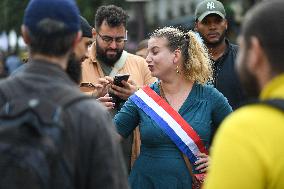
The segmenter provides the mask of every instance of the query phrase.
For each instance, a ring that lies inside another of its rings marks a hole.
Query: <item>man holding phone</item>
[[[92,28],[86,19],[82,16],[80,16],[80,23],[82,34],[82,39],[74,49],[69,58],[67,65],[66,72],[72,80],[76,83],[80,84],[81,78],[81,63],[88,57],[87,52],[88,46],[93,43],[92,34]]]
[[[108,96],[100,97],[99,100],[114,109],[113,114],[120,108],[121,104],[141,86],[153,83],[156,79],[151,76],[151,73],[145,60],[138,56],[129,53],[124,50],[125,44],[127,40],[127,32],[126,28],[128,15],[126,13],[122,8],[112,5],[99,7],[96,13],[95,20],[95,29],[93,29],[93,36],[95,41],[89,50],[89,58],[84,61],[82,65],[82,83],[100,84],[102,90],[109,84],[113,82],[113,77],[118,74],[124,74],[126,73],[130,75],[127,81],[122,81],[122,86],[112,85],[110,90],[112,94],[118,97],[122,102],[113,107],[112,98]],[[122,144],[127,165],[130,165],[131,144],[131,140]],[[97,94],[96,88],[90,87],[89,93]],[[135,143],[138,147],[140,145]],[[135,155],[137,153],[133,151]],[[138,143],[140,142],[135,139]]]
[[[91,83],[95,84],[100,83],[104,86],[110,82],[115,75],[127,73],[130,74],[128,82],[121,82],[124,83],[124,87],[113,86],[112,89],[113,93],[122,99],[125,100],[137,90],[137,86],[141,86],[149,84],[155,81],[156,79],[152,77],[147,65],[144,59],[129,53],[124,50],[127,39],[127,32],[126,28],[128,15],[126,13],[122,8],[112,5],[98,7],[95,18],[95,28],[93,31],[93,37],[96,39],[89,51],[89,58],[82,64],[82,83]],[[95,92],[96,88],[90,88],[90,92]],[[104,77],[106,76],[112,76],[110,77]]]
[[[117,86],[122,87],[124,86],[122,82],[122,81],[126,81],[127,82],[129,78],[130,75],[128,74],[119,74],[115,76],[114,79],[113,84]]]

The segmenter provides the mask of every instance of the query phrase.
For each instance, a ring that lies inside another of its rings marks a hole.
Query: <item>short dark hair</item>
[[[98,30],[102,24],[104,20],[105,20],[110,27],[116,27],[122,25],[126,28],[128,16],[126,12],[120,7],[113,5],[108,5],[106,6],[100,6],[97,11],[95,17],[95,24],[96,30]]]
[[[242,26],[242,32],[241,34],[244,38],[245,43],[248,48],[251,44],[251,37],[255,37],[259,40],[262,47],[270,63],[271,68],[274,73],[280,73],[284,71],[284,63],[283,65],[284,55],[283,51],[284,45],[284,37],[283,33],[284,27],[284,0],[273,0],[271,1],[265,1],[258,4],[249,11],[245,18],[245,20]]]
[[[76,37],[77,33],[69,33],[67,34],[63,32],[64,28],[60,22],[55,22],[51,20],[47,20],[41,30],[47,32],[38,32],[34,33],[29,30],[27,27],[27,31],[29,35],[30,39],[30,50],[31,54],[33,54],[37,53],[46,55],[51,56],[61,56],[66,54],[72,47],[72,45]],[[55,32],[51,31],[54,30]]]

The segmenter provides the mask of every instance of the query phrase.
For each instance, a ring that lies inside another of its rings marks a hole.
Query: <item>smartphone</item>
[[[128,81],[130,75],[128,74],[118,74],[114,77],[114,81],[113,84],[119,86],[119,87],[123,87],[122,81]]]

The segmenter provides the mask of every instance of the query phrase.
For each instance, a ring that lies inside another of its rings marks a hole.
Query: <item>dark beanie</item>
[[[82,37],[85,37],[92,38],[92,28],[88,22],[84,17],[80,16],[80,21],[82,33]]]
[[[80,21],[79,14],[80,16],[79,10],[74,0],[30,0],[28,5],[25,10],[24,16],[23,23],[32,33],[53,34],[57,35],[56,31],[48,30],[47,27],[44,27],[45,23],[49,22],[54,22],[58,23],[62,25],[62,30],[59,32],[70,33],[74,33],[80,30]],[[48,33],[52,31],[54,33]]]

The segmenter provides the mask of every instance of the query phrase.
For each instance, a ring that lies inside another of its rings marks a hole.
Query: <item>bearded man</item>
[[[229,103],[232,107],[235,110],[245,98],[238,77],[234,68],[236,57],[238,50],[238,46],[231,43],[229,41],[226,37],[226,32],[228,28],[228,22],[226,18],[226,13],[224,7],[222,3],[216,0],[205,0],[198,4],[196,8],[195,15],[196,16],[195,29],[200,35],[203,41],[206,46],[211,57],[213,69],[213,83],[216,88],[228,99]]]

